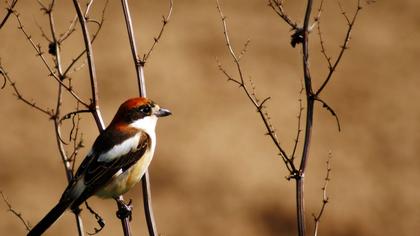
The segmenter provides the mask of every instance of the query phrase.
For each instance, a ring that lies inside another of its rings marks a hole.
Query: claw
[[[119,207],[118,212],[117,210],[116,214],[119,219],[123,219],[128,217],[130,222],[132,219],[132,200],[131,198],[127,204],[120,200],[117,200]]]

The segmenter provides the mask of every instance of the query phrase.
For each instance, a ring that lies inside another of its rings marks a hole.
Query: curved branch
[[[332,107],[331,107],[324,101],[318,97],[315,97],[314,100],[320,102],[323,106],[323,108],[327,109],[336,120],[338,128],[338,131],[341,131],[341,126],[339,120],[339,118],[335,111],[334,111]]]

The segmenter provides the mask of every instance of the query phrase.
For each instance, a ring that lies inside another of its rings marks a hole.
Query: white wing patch
[[[116,145],[111,149],[107,152],[102,154],[98,157],[98,162],[108,162],[112,161],[116,158],[120,157],[128,153],[132,150],[136,149],[139,143],[140,135],[136,135],[126,140],[120,144]]]

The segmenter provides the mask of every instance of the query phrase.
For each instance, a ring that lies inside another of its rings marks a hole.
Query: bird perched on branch
[[[72,180],[67,187],[58,203],[28,234],[28,236],[40,235],[44,232],[62,215],[65,210],[69,208],[74,211],[78,210],[79,205],[93,195],[96,195],[103,198],[116,198],[131,189],[135,184],[139,182],[147,169],[152,159],[156,144],[155,126],[159,117],[167,116],[171,114],[169,110],[161,108],[151,100],[143,97],[126,100],[119,108],[115,116],[110,124],[97,138],[90,151],[82,162]]]

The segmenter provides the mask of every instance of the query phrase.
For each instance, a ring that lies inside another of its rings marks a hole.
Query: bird
[[[32,236],[41,235],[69,208],[74,211],[79,209],[79,205],[86,201],[89,197],[96,195],[102,198],[117,198],[131,189],[135,184],[139,182],[146,171],[153,157],[156,145],[156,139],[155,128],[159,117],[164,117],[172,114],[169,110],[162,108],[151,100],[144,97],[137,97],[129,99],[121,104],[113,119],[107,128],[100,133],[93,144],[91,149],[81,163],[73,177],[64,191],[59,201],[53,209],[36,225],[30,231],[27,235]]]

